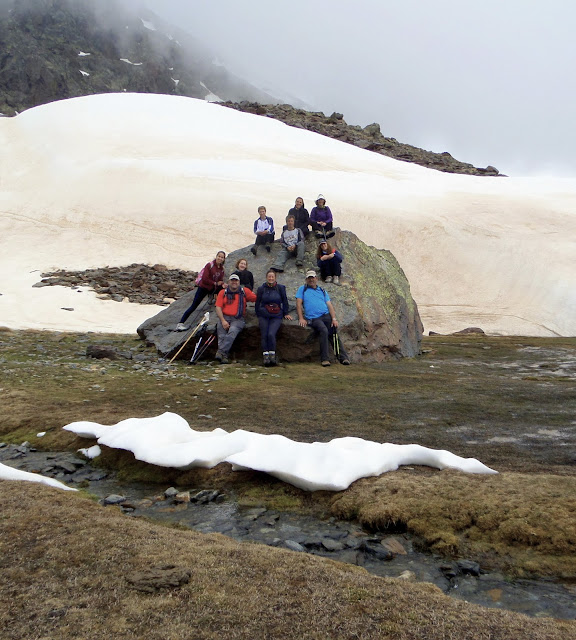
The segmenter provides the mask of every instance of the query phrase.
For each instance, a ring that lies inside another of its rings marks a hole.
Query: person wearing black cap
[[[301,327],[311,327],[320,339],[321,363],[323,367],[330,366],[329,353],[329,336],[333,335],[335,354],[342,365],[349,365],[350,361],[337,333],[338,323],[333,305],[327,292],[318,286],[316,273],[313,269],[306,272],[306,284],[300,287],[296,294],[296,301],[299,323]]]
[[[229,364],[228,355],[235,339],[245,326],[246,302],[256,302],[256,295],[250,289],[240,286],[240,279],[238,275],[233,273],[229,278],[226,289],[221,290],[217,297],[215,308],[218,319],[217,327],[218,349],[215,358],[223,364]]]

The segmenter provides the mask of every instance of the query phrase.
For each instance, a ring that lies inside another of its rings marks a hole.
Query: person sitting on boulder
[[[317,258],[317,264],[321,274],[322,280],[328,283],[340,284],[342,255],[325,240],[321,240],[319,244],[316,256]]]
[[[254,221],[254,232],[256,236],[255,243],[251,250],[254,256],[256,256],[258,246],[264,245],[268,253],[271,249],[271,245],[274,241],[275,236],[274,223],[272,218],[266,215],[266,207],[260,206],[258,209],[259,218]]]
[[[197,288],[195,296],[191,305],[184,313],[180,321],[176,327],[176,331],[187,331],[185,323],[188,318],[196,309],[207,295],[213,295],[220,290],[224,282],[225,274],[224,268],[226,253],[219,250],[214,260],[206,264],[202,270],[200,271],[196,280]]]
[[[254,289],[254,281],[253,274],[248,269],[248,263],[246,259],[241,258],[237,261],[235,265],[236,269],[233,273],[239,276],[240,280],[240,285],[248,287],[252,292]]]
[[[286,228],[283,231],[281,237],[282,248],[277,257],[271,269],[278,272],[283,272],[286,261],[291,257],[296,257],[296,267],[301,267],[303,263],[305,251],[305,244],[303,232],[299,229],[295,228],[295,220],[294,216],[288,216]]]
[[[316,200],[315,205],[310,214],[310,223],[312,228],[315,232],[317,238],[329,238],[334,236],[335,232],[332,231],[333,227],[333,217],[330,208],[326,205],[326,201],[323,195],[321,193]]]
[[[249,288],[241,287],[239,275],[232,274],[229,278],[227,287],[218,293],[215,310],[218,317],[217,329],[218,349],[214,358],[223,364],[229,364],[228,355],[235,339],[245,326],[245,315],[247,302],[256,302],[256,295]]]
[[[288,216],[293,215],[295,218],[295,227],[301,229],[305,238],[310,232],[309,226],[310,222],[310,218],[308,210],[305,207],[303,199],[297,196],[294,207],[289,210]]]
[[[318,286],[316,273],[313,269],[306,272],[306,284],[300,287],[296,294],[296,302],[300,327],[311,327],[319,337],[321,356],[321,366],[326,367],[331,365],[328,354],[329,350],[329,335],[333,336],[335,354],[342,365],[349,365],[350,361],[337,332],[338,324],[334,308],[326,291]]]
[[[266,282],[258,288],[255,306],[255,311],[259,321],[261,336],[261,345],[263,353],[263,366],[276,366],[278,362],[276,354],[276,335],[284,319],[293,320],[289,313],[289,306],[285,286],[276,282],[276,272],[271,269],[266,273]]]

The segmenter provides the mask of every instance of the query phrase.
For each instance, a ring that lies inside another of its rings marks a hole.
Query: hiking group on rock
[[[230,275],[226,287],[224,267],[226,255],[222,250],[200,272],[196,280],[197,290],[191,306],[185,311],[176,327],[176,331],[187,331],[186,320],[207,296],[215,300],[215,308],[218,319],[217,328],[218,345],[215,360],[227,365],[230,350],[236,338],[244,327],[247,302],[254,302],[261,335],[261,344],[264,366],[274,366],[278,364],[276,352],[276,335],[284,319],[292,320],[285,286],[277,282],[277,274],[283,272],[287,261],[293,256],[298,269],[304,265],[305,239],[310,232],[309,225],[319,240],[316,259],[322,280],[328,283],[340,284],[342,256],[327,240],[335,235],[332,214],[323,195],[319,195],[312,211],[309,215],[302,198],[298,197],[289,212],[280,237],[281,249],[266,275],[266,280],[254,294],[254,276],[248,269],[248,261],[243,258],[236,262],[236,270]],[[321,365],[330,366],[329,354],[330,336],[335,356],[343,365],[349,365],[350,361],[337,332],[338,322],[329,294],[319,285],[316,270],[307,270],[304,283],[296,292],[296,308],[299,326],[311,328],[319,338]],[[262,245],[269,254],[275,238],[274,220],[267,215],[266,207],[260,205],[254,225],[255,242],[250,251],[255,256]]]

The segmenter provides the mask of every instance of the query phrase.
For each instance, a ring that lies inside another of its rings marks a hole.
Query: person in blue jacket
[[[266,207],[261,205],[258,209],[259,218],[254,221],[254,232],[256,236],[255,243],[251,250],[252,254],[256,257],[258,246],[264,245],[267,252],[269,253],[271,249],[271,245],[274,241],[275,235],[274,223],[272,218],[266,215]]]
[[[255,306],[255,312],[258,317],[261,335],[261,345],[263,353],[263,366],[276,366],[278,362],[276,351],[276,335],[282,323],[282,319],[293,320],[289,313],[289,306],[285,286],[276,282],[276,272],[271,269],[266,273],[266,282],[258,288]]]
[[[320,339],[321,365],[326,368],[331,365],[329,358],[329,338],[332,336],[335,354],[341,364],[350,366],[350,360],[339,337],[337,330],[339,325],[333,305],[327,292],[318,285],[316,272],[310,269],[306,274],[305,284],[299,288],[296,294],[296,307],[298,315],[298,322],[301,327],[310,327]]]
[[[321,274],[322,280],[328,283],[340,284],[341,268],[341,264],[343,259],[341,254],[326,241],[322,240],[319,244],[316,256],[317,260],[317,264]]]

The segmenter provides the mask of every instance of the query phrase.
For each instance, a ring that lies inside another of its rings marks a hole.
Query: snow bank
[[[363,241],[393,251],[407,275],[426,329],[447,332],[477,325],[492,333],[535,335],[576,335],[576,288],[573,283],[576,239],[576,179],[535,179],[485,178],[446,174],[394,160],[266,118],[245,114],[197,99],[148,94],[106,94],[71,99],[31,109],[14,118],[0,118],[0,326],[130,332],[158,310],[98,300],[92,293],[30,288],[42,271],[56,268],[79,269],[136,262],[163,263],[171,267],[198,269],[220,249],[230,251],[253,241],[252,225],[259,204],[266,204],[269,214],[280,223],[297,196],[303,196],[309,210],[318,193],[326,195],[337,225],[355,232]]]
[[[264,435],[238,429],[230,433],[218,428],[208,433],[192,430],[185,419],[175,413],[167,412],[159,416],[141,419],[130,418],[110,426],[84,421],[71,423],[63,428],[85,438],[96,438],[101,445],[131,451],[137,459],[154,465],[185,470],[197,467],[211,468],[222,462],[233,464],[233,469],[251,469],[265,472],[286,482],[305,490],[342,491],[359,478],[379,475],[403,465],[418,464],[442,469],[449,468],[471,473],[490,474],[498,473],[473,458],[462,458],[447,451],[430,449],[414,444],[409,445],[381,444],[353,437],[338,438],[326,443],[300,443],[279,435]]]

